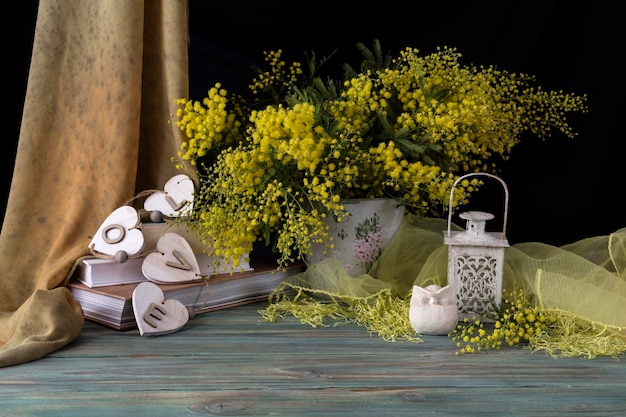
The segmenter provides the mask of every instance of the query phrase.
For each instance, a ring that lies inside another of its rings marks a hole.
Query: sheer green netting
[[[620,357],[626,350],[626,227],[609,235],[589,238],[561,247],[538,243],[517,244],[505,249],[503,288],[512,291],[522,288],[528,294],[533,294],[539,305],[550,312],[558,321],[529,348],[542,351],[555,356],[578,356],[588,358],[603,356]],[[348,276],[340,263],[332,259],[325,260],[286,280],[270,298],[270,304],[261,313],[265,320],[273,321],[291,314],[303,323],[316,326],[353,322],[389,341],[404,340],[423,342],[410,325],[408,313],[412,285],[426,286],[430,284],[447,285],[448,248],[443,243],[443,231],[447,229],[447,221],[407,215],[399,229],[368,273],[356,278]],[[454,230],[463,229],[453,225]]]

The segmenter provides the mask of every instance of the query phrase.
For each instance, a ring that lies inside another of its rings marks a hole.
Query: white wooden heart
[[[189,312],[185,305],[179,301],[174,299],[165,299],[164,293],[156,284],[149,282],[142,282],[134,289],[132,300],[134,314],[140,335],[161,335],[171,333],[179,330],[189,321]]]
[[[195,188],[192,180],[187,175],[181,174],[173,177],[167,181],[164,187],[164,192],[158,191],[148,196],[144,202],[144,209],[150,212],[154,211],[158,211],[167,216],[172,217],[184,216],[189,214],[193,207],[193,197]]]
[[[168,232],[162,235],[158,240],[156,244],[156,250],[145,257],[142,264],[142,271],[145,277],[151,281],[157,283],[165,284],[191,282],[201,280],[202,276],[197,259],[190,245],[183,237],[176,233]]]
[[[140,223],[140,218],[138,213],[133,207],[125,205],[118,208],[109,215],[101,225],[89,243],[89,247],[100,253],[113,256],[120,251],[124,251],[130,256],[140,254],[144,248],[145,240],[142,231],[137,227]]]

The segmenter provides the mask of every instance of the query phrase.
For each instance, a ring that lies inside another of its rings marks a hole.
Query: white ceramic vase
[[[378,257],[386,244],[397,230],[404,214],[404,207],[399,205],[393,198],[378,198],[376,199],[347,199],[342,202],[350,215],[339,223],[333,218],[328,218],[329,236],[333,238],[334,248],[325,250],[326,246],[322,244],[315,244],[313,248],[313,254],[310,258],[310,263],[314,264],[327,258],[337,258],[342,262],[348,274],[354,277],[367,273],[372,264]]]

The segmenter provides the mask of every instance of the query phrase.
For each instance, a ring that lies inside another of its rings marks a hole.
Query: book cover
[[[145,257],[131,258],[123,263],[117,263],[112,259],[92,258],[86,257],[79,260],[72,276],[89,287],[97,287],[144,282],[149,280],[142,273],[142,265]],[[210,274],[215,272],[214,258],[206,253],[206,248],[195,233],[183,226],[164,222],[142,224],[141,228],[145,241],[145,246],[143,252],[147,254],[156,249],[159,238],[168,232],[176,233],[185,239],[189,244],[195,254],[201,274]],[[241,256],[237,270],[246,271],[252,270],[248,260],[249,254]],[[229,271],[230,265],[222,263],[219,267]]]
[[[303,271],[303,265],[299,264],[288,267],[283,270],[277,270],[275,265],[253,265],[253,270],[233,273],[218,274],[197,282],[182,284],[158,284],[167,299],[177,299],[198,314],[263,300],[286,278]],[[129,330],[137,327],[132,305],[132,294],[138,283],[134,283],[99,287],[90,287],[76,279],[71,279],[68,286],[75,300],[81,305],[85,318],[89,320],[117,330]]]
[[[91,259],[84,259],[79,262],[73,274],[73,278],[90,287],[98,287],[122,284],[138,283],[149,280],[143,275],[141,268],[143,259],[128,259],[126,262],[118,263],[110,259],[104,259],[95,258]]]
[[[78,264],[73,274],[74,278],[86,285],[93,288],[106,286],[144,282],[149,280],[144,275],[142,271],[142,265],[144,258],[132,258],[122,263],[117,263],[111,259],[92,258],[82,259]],[[202,274],[207,275],[213,273],[216,269],[212,262],[212,257],[204,253],[196,253],[195,255]],[[252,269],[247,261],[243,257],[237,270],[246,271],[251,271]],[[229,266],[222,265],[227,271]]]

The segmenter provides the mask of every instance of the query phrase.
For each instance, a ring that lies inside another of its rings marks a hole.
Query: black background
[[[438,46],[456,47],[463,55],[462,63],[495,66],[506,71],[535,75],[543,88],[588,95],[589,113],[570,116],[570,121],[580,136],[572,140],[558,134],[544,142],[528,136],[514,148],[511,158],[500,166],[500,176],[506,183],[510,194],[507,233],[510,243],[537,241],[557,245],[569,243],[588,237],[607,234],[626,226],[624,200],[626,172],[624,146],[626,51],[624,47],[626,16],[617,2],[601,1],[553,1],[402,2],[394,0],[372,3],[339,0],[310,2],[224,2],[190,0],[190,97],[199,100],[215,82],[221,82],[228,90],[244,92],[253,75],[249,66],[262,63],[262,51],[282,48],[289,59],[302,60],[306,51],[326,56],[337,50],[332,62],[338,69],[345,60],[358,65],[360,55],[355,46],[358,41],[371,46],[373,39],[380,39],[383,49],[395,54],[409,45],[425,53],[433,52]],[[17,142],[38,2],[31,0],[8,4],[2,16],[3,68],[3,102],[2,202],[6,202]],[[501,215],[503,211],[502,187],[494,183],[472,199],[471,207]]]

